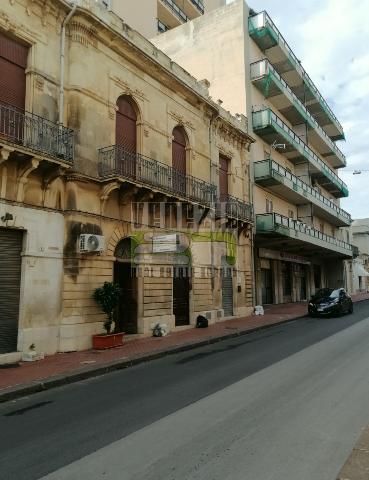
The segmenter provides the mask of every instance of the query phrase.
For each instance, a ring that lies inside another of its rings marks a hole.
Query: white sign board
[[[153,253],[166,253],[170,252],[175,253],[178,251],[177,234],[169,234],[167,235],[159,235],[153,236]]]

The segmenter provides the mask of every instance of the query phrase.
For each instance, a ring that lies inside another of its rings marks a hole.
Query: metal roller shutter
[[[13,352],[17,350],[18,325],[20,284],[21,276],[21,255],[23,234],[19,231],[0,228],[0,354]]]
[[[222,270],[222,307],[224,311],[224,316],[233,316],[233,287],[232,270],[227,268]]]

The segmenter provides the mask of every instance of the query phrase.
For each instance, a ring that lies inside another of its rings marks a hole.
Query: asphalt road
[[[183,480],[306,480],[333,480],[349,454],[362,429],[369,421],[369,301],[355,305],[354,315],[327,319],[304,319],[130,368],[0,405],[0,480],[31,480],[45,477],[49,480]]]

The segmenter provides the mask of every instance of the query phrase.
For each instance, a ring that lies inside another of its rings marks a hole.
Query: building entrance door
[[[120,241],[116,248],[115,255],[117,259],[114,265],[114,282],[118,284],[121,288],[121,298],[115,313],[115,321],[121,330],[129,334],[133,334],[138,333],[137,317],[138,311],[138,280],[135,269],[131,261],[132,253],[132,241],[129,237]]]
[[[175,317],[175,325],[178,326],[189,325],[190,321],[189,308],[189,298],[190,286],[189,269],[186,267],[173,267],[173,313]]]
[[[262,304],[272,304],[273,302],[273,296],[272,277],[272,273],[271,269],[267,269],[263,268],[261,270],[261,284],[262,300]]]

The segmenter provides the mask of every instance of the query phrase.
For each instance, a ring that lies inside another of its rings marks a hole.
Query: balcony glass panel
[[[315,204],[324,208],[331,210],[333,214],[341,218],[347,226],[351,224],[351,215],[347,212],[339,207],[333,202],[321,194],[314,188],[307,184],[273,160],[268,159],[254,163],[254,172],[255,182],[257,183],[263,179],[270,177],[274,177],[274,173],[289,180],[293,185],[296,192],[301,191],[307,199],[311,201]]]
[[[305,83],[311,94],[318,102],[323,110],[330,120],[336,127],[339,133],[338,137],[342,139],[344,138],[343,128],[326,101],[321,94],[301,64],[283,36],[269,16],[265,11],[263,11],[250,17],[249,18],[249,34],[259,46],[264,51],[277,45],[279,45],[284,52],[287,60],[298,73],[301,78],[303,83]]]
[[[319,245],[325,248],[336,250],[352,256],[352,245],[349,244],[341,240],[321,232],[297,220],[292,219],[276,213],[270,213],[266,214],[262,214],[256,215],[256,223],[257,233],[267,233],[276,232],[286,236],[290,236],[289,230],[303,234],[310,238],[315,245]],[[304,239],[300,237],[300,240],[304,241]]]
[[[343,196],[348,196],[348,192],[347,185],[317,156],[293,130],[288,127],[276,114],[269,109],[265,109],[252,113],[254,132],[262,136],[263,130],[266,127],[271,126],[294,148],[305,158],[336,187],[337,187]]]
[[[262,92],[266,99],[267,98],[283,93],[296,110],[301,118],[308,122],[310,128],[315,129],[331,151],[337,158],[341,162],[342,166],[346,166],[346,159],[344,155],[319,124],[311,113],[307,109],[276,70],[273,67],[268,60],[264,59],[250,65],[251,73],[251,80],[255,82],[262,79],[262,83],[258,83],[258,87]],[[273,90],[273,84],[275,87]]]

